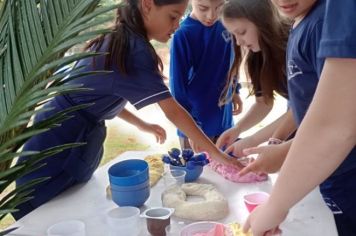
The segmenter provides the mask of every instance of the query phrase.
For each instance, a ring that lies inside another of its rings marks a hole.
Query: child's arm
[[[240,157],[246,156],[243,152],[243,150],[247,148],[255,147],[267,141],[270,137],[281,138],[278,136],[273,136],[273,133],[284,123],[287,118],[288,114],[286,112],[277,119],[265,127],[261,129],[252,135],[243,138],[235,142],[230,146],[227,148],[225,152],[228,153],[232,152],[235,156]]]
[[[298,131],[274,189],[274,194],[272,200],[278,200],[283,194],[283,205],[281,209],[287,210],[325,179],[336,169],[355,145],[356,141],[356,105],[355,107],[356,95],[355,91],[356,85],[356,59],[327,59],[314,98],[304,119]],[[293,179],[293,185],[290,185],[290,179]],[[291,194],[291,192],[298,193],[297,195]]]
[[[271,130],[271,126],[275,128],[275,131],[272,137],[274,141],[279,140],[279,143],[273,143],[274,145],[265,146],[261,146],[257,147],[258,144],[254,146],[246,146],[234,144],[226,150],[226,152],[233,151],[234,154],[238,152],[242,156],[246,156],[254,154],[258,154],[256,160],[240,171],[240,175],[242,176],[250,172],[261,173],[273,173],[278,171],[281,167],[286,157],[288,151],[292,142],[292,140],[282,143],[282,140],[284,140],[296,129],[296,125],[290,108],[287,112],[274,122],[260,131],[255,134],[256,136],[266,134]]]
[[[255,147],[244,149],[243,152],[245,156],[254,154],[258,154],[256,160],[250,163],[243,169],[239,173],[240,177],[250,172],[261,173],[274,173],[280,170],[281,166],[282,166],[290,147],[292,143],[292,139],[288,141],[277,145],[272,145]]]
[[[165,142],[166,138],[166,131],[160,126],[155,124],[151,124],[144,121],[130,112],[126,109],[122,110],[117,116],[122,119],[135,126],[139,129],[145,132],[151,133],[151,134],[155,135],[157,141],[161,144]]]
[[[292,110],[289,108],[287,112],[286,111],[285,116],[282,122],[281,123],[275,130],[271,136],[271,138],[282,141],[286,140],[297,128],[297,126],[293,116]]]
[[[190,139],[198,146],[205,149],[210,155],[214,159],[219,162],[226,164],[232,164],[240,168],[243,168],[243,165],[234,158],[230,158],[229,156],[218,149],[204,133],[200,130],[191,117],[172,97],[159,101],[159,105],[165,114],[168,119],[187,135],[189,139]]]
[[[242,112],[243,108],[243,103],[241,98],[239,94],[234,94],[232,99],[233,111],[233,115],[238,115]]]
[[[255,125],[265,118],[270,111],[272,110],[273,104],[273,100],[267,101],[262,97],[256,97],[256,101],[251,107],[249,110],[239,122],[233,127],[225,131],[219,138],[217,142],[217,146],[220,148],[229,146],[239,137],[240,133],[247,130]]]
[[[356,95],[355,91],[356,85],[356,59],[342,59],[330,58],[326,60],[318,86],[312,102],[298,130],[295,138],[285,161],[282,167],[278,178],[267,203],[255,209],[245,224],[244,228],[245,232],[251,225],[255,232],[265,232],[278,226],[285,218],[289,209],[299,201],[309,192],[329,176],[341,163],[355,145],[356,141],[356,105],[355,107]]]

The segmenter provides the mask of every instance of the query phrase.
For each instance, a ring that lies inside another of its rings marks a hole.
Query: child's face
[[[192,11],[191,16],[199,21],[204,25],[209,27],[213,25],[218,19],[220,15],[224,1],[225,0],[192,0]]]
[[[308,12],[317,0],[271,0],[273,4],[277,7],[278,11],[283,15],[291,19],[293,19],[297,21],[301,20]]]
[[[144,22],[148,37],[150,40],[153,39],[163,43],[168,41],[172,35],[179,26],[179,22],[183,15],[187,7],[188,1],[183,2],[178,4],[173,4],[161,6],[156,6],[153,2],[153,0],[143,0],[143,5],[142,7]],[[148,2],[145,6],[145,2]]]
[[[223,18],[222,22],[226,29],[235,37],[237,45],[252,51],[256,52],[260,51],[259,38],[258,30],[255,24],[245,18]]]

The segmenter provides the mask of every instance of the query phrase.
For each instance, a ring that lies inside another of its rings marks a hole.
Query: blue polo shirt
[[[324,36],[322,41],[322,35],[324,23],[324,19],[326,0],[319,0],[308,14],[295,28],[291,30],[288,42],[287,53],[288,90],[290,99],[289,104],[292,109],[294,117],[298,125],[301,123],[313,98],[317,86],[319,81],[325,58],[317,56],[319,51],[320,44],[320,42],[326,42]],[[332,176],[345,173],[356,168],[356,158],[352,158],[350,157],[356,154],[354,149],[346,159],[333,174]],[[328,187],[325,182],[321,187]],[[331,35],[335,35],[334,31]],[[335,45],[339,44],[335,41]]]
[[[221,107],[218,106],[220,95],[225,85],[230,65],[231,47],[231,42],[228,38],[224,37],[226,31],[221,22],[217,21],[213,26],[209,27],[205,26],[200,22],[188,16],[181,24],[179,30],[175,33],[171,43],[170,80],[170,87],[172,94],[175,98],[190,114],[207,136],[215,136],[219,135],[226,130],[232,127],[233,123],[231,102]],[[182,132],[178,130],[178,135],[185,137]]]
[[[354,147],[346,158],[333,174],[320,185],[320,188],[325,201],[333,213],[339,236],[345,236],[356,235],[356,204],[355,200],[356,196],[356,186],[355,182],[356,176],[356,148]],[[327,0],[324,24],[318,55],[321,58],[356,58],[356,0],[344,0],[340,1],[332,0]],[[343,87],[348,85],[339,85]],[[336,76],[334,79],[338,79]]]
[[[301,123],[305,115],[314,95],[324,63],[324,59],[317,57],[322,30],[325,7],[325,0],[319,0],[305,18],[294,28],[290,30],[287,48],[287,68],[286,68],[288,80],[289,105],[293,112],[294,118],[298,125]]]
[[[319,52],[319,57],[325,58],[327,57],[350,58],[356,58],[356,0],[348,0],[336,1],[328,0],[327,3],[324,26]]]

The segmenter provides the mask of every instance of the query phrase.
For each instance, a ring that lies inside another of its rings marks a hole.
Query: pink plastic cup
[[[251,212],[259,205],[267,201],[269,197],[269,194],[265,192],[253,192],[255,193],[251,193],[244,196],[244,202],[249,212]]]

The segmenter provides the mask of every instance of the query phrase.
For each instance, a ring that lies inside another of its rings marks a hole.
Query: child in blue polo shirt
[[[320,190],[326,204],[333,213],[339,236],[356,235],[356,189],[355,185],[356,173],[355,126],[355,107],[347,98],[354,99],[355,80],[351,81],[353,68],[356,63],[355,59],[342,60],[333,58],[327,59],[322,75],[320,71],[326,57],[356,58],[355,42],[356,32],[355,18],[356,4],[353,0],[345,1],[341,4],[335,1],[313,0],[306,0],[286,1],[272,0],[280,11],[295,20],[295,24],[291,32],[288,51],[289,83],[291,102],[295,118],[301,125],[268,202],[255,210],[250,216],[245,225],[245,232],[250,226],[254,235],[263,235],[274,230],[286,216],[289,209],[320,182]],[[315,98],[313,98],[318,83],[321,78]],[[337,80],[350,82],[347,84],[334,81]],[[337,94],[339,97],[329,97]]]
[[[170,86],[172,94],[175,98],[190,114],[207,136],[215,143],[220,134],[233,126],[233,115],[239,114],[242,104],[237,93],[233,99],[219,107],[219,97],[226,83],[230,64],[231,50],[231,41],[224,27],[218,19],[224,0],[191,0],[192,11],[182,22],[180,27],[174,35],[171,45],[170,74]],[[185,133],[178,129],[178,134],[182,149],[191,147]]]

